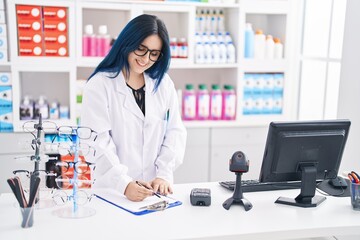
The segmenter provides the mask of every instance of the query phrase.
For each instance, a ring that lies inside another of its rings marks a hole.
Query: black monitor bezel
[[[279,146],[279,134],[286,132],[301,132],[305,133],[314,132],[315,134],[322,131],[336,132],[337,130],[338,133],[342,131],[344,135],[342,143],[339,153],[336,159],[332,159],[333,163],[333,167],[326,174],[322,171],[317,171],[316,178],[320,180],[335,178],[338,173],[347,139],[351,123],[348,119],[342,120],[327,120],[305,121],[297,121],[271,122],[269,126],[266,144],[259,178],[260,182],[276,182],[301,181],[301,171],[294,172],[291,174],[280,175],[273,172],[272,167],[278,159],[274,159],[274,156],[281,146]]]

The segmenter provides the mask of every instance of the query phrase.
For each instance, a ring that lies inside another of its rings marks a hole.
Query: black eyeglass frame
[[[152,50],[145,46],[141,44],[140,44],[138,48],[133,51],[135,55],[142,57],[144,56],[149,52],[150,52],[149,56],[149,60],[153,62],[157,62],[161,60],[163,56],[163,52],[162,54],[161,50]],[[156,60],[151,59],[153,51],[154,52],[158,52],[159,54],[159,55]],[[145,48],[146,50],[146,52],[142,54],[137,53],[137,51],[138,51],[140,47]]]

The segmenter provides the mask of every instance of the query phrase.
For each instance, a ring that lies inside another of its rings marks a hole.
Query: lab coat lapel
[[[126,84],[126,82],[122,73],[120,73],[118,78],[114,79],[116,82],[116,91],[123,96],[124,101],[123,105],[125,109],[126,109],[131,113],[138,117],[139,118],[144,121],[144,116],[140,108],[137,104],[135,100],[134,96],[131,90]]]

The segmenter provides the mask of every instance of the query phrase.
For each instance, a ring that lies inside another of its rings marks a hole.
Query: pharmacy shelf
[[[11,62],[0,64],[1,69],[10,68],[13,80],[13,113],[15,132],[21,128],[23,122],[19,120],[19,106],[24,90],[21,85],[23,77],[32,74],[42,76],[47,73],[51,77],[55,72],[66,73],[69,78],[58,84],[69,84],[68,102],[70,107],[70,119],[63,122],[70,125],[76,125],[76,79],[86,79],[98,64],[102,61],[103,57],[82,57],[82,39],[85,25],[93,23],[95,31],[99,25],[107,24],[109,34],[115,38],[128,21],[137,16],[144,13],[157,15],[164,20],[168,28],[170,37],[185,37],[188,41],[188,58],[184,59],[172,58],[169,73],[174,82],[177,89],[184,90],[186,83],[204,83],[209,86],[214,83],[223,85],[230,84],[235,86],[237,97],[237,116],[235,121],[185,121],[186,126],[190,128],[253,126],[263,126],[272,120],[283,120],[294,119],[296,115],[297,101],[296,87],[298,82],[296,55],[298,32],[298,19],[300,15],[299,0],[253,0],[227,1],[223,3],[197,3],[193,2],[109,0],[102,1],[94,0],[80,0],[76,1],[66,0],[39,0],[35,2],[27,0],[7,0],[6,10],[9,38],[9,48]],[[21,57],[17,55],[18,48],[15,6],[18,4],[48,6],[63,6],[68,8],[68,15],[69,57]],[[226,30],[230,32],[236,49],[236,63],[226,64],[195,64],[195,51],[196,11],[207,10],[224,10]],[[243,87],[242,83],[245,73],[280,73],[284,75],[284,94],[282,115],[254,115],[248,116],[242,114]],[[284,58],[279,60],[259,60],[243,58],[244,52],[244,28],[247,21],[253,22],[261,26],[268,34],[273,32],[282,38],[284,45]]]

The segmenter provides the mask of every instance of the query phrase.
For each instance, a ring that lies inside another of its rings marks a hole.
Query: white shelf
[[[237,106],[242,106],[242,99],[243,95],[242,82],[245,73],[283,73],[285,78],[283,105],[283,115],[261,115],[245,116],[238,113],[236,121],[186,121],[185,125],[190,128],[204,128],[256,126],[266,126],[269,121],[293,119],[297,104],[297,96],[294,88],[298,84],[295,59],[297,32],[297,19],[300,11],[297,5],[300,0],[242,0],[235,3],[208,3],[180,2],[107,0],[103,1],[95,0],[64,1],[54,0],[49,1],[41,0],[34,2],[23,0],[7,0],[6,14],[8,18],[9,51],[11,62],[0,64],[4,68],[9,67],[13,77],[13,112],[15,129],[19,129],[23,123],[19,119],[20,97],[22,77],[28,77],[27,74],[33,72],[35,76],[39,73],[44,74],[68,73],[69,78],[65,84],[69,84],[69,101],[71,119],[58,122],[62,124],[72,125],[76,124],[76,80],[88,77],[95,67],[102,61],[104,57],[82,57],[82,36],[85,24],[93,24],[96,32],[98,25],[107,24],[109,32],[114,37],[118,35],[127,22],[136,16],[144,13],[155,14],[165,21],[170,36],[186,37],[188,41],[188,59],[171,59],[170,74],[177,88],[184,89],[186,83],[227,84],[234,84],[238,97]],[[38,5],[45,6],[64,6],[68,8],[68,15],[69,57],[23,57],[17,56],[17,31],[15,9],[16,4]],[[200,9],[216,9],[224,9],[226,30],[231,33],[236,49],[237,63],[229,64],[196,64],[194,59],[195,49],[195,21],[196,11]],[[278,60],[256,60],[243,58],[244,38],[243,30],[247,21],[254,21],[270,33],[276,29],[276,34],[283,37],[285,58]],[[237,107],[238,112],[243,111],[241,107]]]

